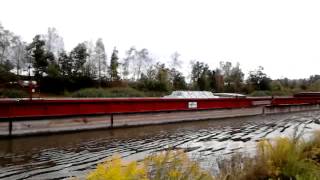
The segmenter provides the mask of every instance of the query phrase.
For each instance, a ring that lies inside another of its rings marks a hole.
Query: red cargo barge
[[[255,115],[273,113],[307,110],[315,110],[319,109],[320,99],[319,95],[290,97],[264,98],[211,98],[203,99],[193,98],[189,99],[173,98],[107,98],[73,99],[35,99],[31,100],[27,99],[4,99],[0,100],[0,136],[14,136],[69,131],[91,129],[129,126],[168,123],[193,120],[198,120],[220,118]]]

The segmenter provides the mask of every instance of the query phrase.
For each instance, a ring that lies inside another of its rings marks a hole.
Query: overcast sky
[[[104,0],[0,0],[0,21],[4,27],[21,36],[24,41],[30,42],[35,35],[46,33],[48,27],[55,27],[64,39],[65,46],[68,51],[81,42],[88,40],[95,40],[100,37],[104,40],[109,57],[114,46],[116,46],[122,54],[132,46],[149,49],[153,56],[160,61],[166,61],[175,50],[182,54],[181,58],[186,67],[192,59],[208,63],[212,69],[217,67],[220,61],[230,61],[234,63],[239,62],[242,68],[246,74],[260,65],[264,67],[267,74],[273,78],[287,77],[292,78],[305,78],[313,74],[320,74],[320,1],[300,0],[302,1],[288,0],[196,0],[192,1],[182,0],[116,0],[112,1]]]

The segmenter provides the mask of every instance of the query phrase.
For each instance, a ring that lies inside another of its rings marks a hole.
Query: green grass
[[[82,89],[72,93],[68,93],[64,95],[67,96],[84,98],[89,97],[161,97],[167,94],[163,92],[153,91],[148,91],[146,92],[137,90],[133,88],[127,87],[116,87],[114,88],[90,88]]]
[[[72,97],[142,97],[146,95],[142,92],[131,88],[110,88],[106,89],[100,88],[85,88],[87,89],[82,89],[71,94]]]
[[[22,90],[14,89],[1,89],[0,92],[0,97],[3,98],[24,98],[28,97],[28,93]]]

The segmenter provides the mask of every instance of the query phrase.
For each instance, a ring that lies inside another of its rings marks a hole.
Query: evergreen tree
[[[194,63],[193,62],[192,67],[191,78],[193,89],[198,90],[213,90],[211,86],[212,86],[213,77],[208,65],[198,61]]]
[[[119,61],[118,55],[118,51],[115,47],[114,49],[111,57],[110,67],[110,71],[111,81],[116,81],[120,79],[118,72],[118,65],[119,67],[118,59]]]
[[[171,77],[172,85],[173,90],[182,90],[187,89],[187,85],[185,79],[185,78],[182,73],[178,71],[175,69],[171,69],[170,72]]]
[[[87,51],[86,45],[83,43],[79,43],[70,53],[70,57],[73,63],[73,74],[79,76],[83,76],[84,74],[84,65],[88,56]]]
[[[248,84],[250,84],[251,85],[253,90],[270,90],[271,88],[271,80],[263,71],[263,67],[261,66],[259,66],[257,70],[251,71],[250,70],[249,76],[247,80]]]
[[[43,73],[47,72],[47,68],[49,64],[49,62],[54,60],[54,56],[52,53],[48,52],[46,52],[44,47],[46,42],[40,39],[40,35],[36,35],[33,40],[33,42],[28,45],[26,49],[27,49],[28,55],[31,58],[33,66],[35,73],[36,78],[38,78],[38,79],[43,77]]]
[[[69,55],[64,51],[59,54],[58,62],[60,66],[61,71],[63,76],[70,76],[72,75],[73,63],[73,62]]]

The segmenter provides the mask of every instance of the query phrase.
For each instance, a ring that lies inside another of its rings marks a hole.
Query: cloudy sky
[[[64,39],[66,49],[70,50],[80,42],[88,40],[95,40],[100,37],[104,40],[109,56],[115,45],[122,53],[132,46],[149,49],[155,58],[160,61],[166,61],[174,51],[179,51],[186,67],[191,59],[207,62],[212,68],[218,67],[220,61],[230,61],[234,63],[239,62],[245,73],[260,65],[264,67],[267,74],[273,78],[287,77],[292,78],[305,78],[312,74],[320,74],[320,1],[302,0],[298,1],[294,0],[199,0],[190,1],[186,0],[116,0],[112,1],[104,0],[0,0],[0,21],[4,27],[21,36],[25,41],[30,42],[35,34],[45,34],[48,27],[55,27]]]

